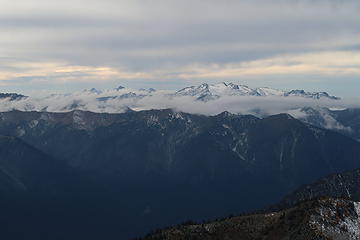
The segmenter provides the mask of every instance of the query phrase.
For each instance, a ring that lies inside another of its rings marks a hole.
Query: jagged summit
[[[236,95],[241,96],[261,96],[257,92],[247,86],[243,85],[238,85],[231,83],[227,83],[223,82],[216,84],[210,84],[204,83],[198,86],[187,87],[183,89],[176,92],[175,95],[180,96],[189,96],[196,97],[198,100],[207,101],[220,98],[226,96],[232,96]]]
[[[303,90],[292,90],[288,92],[269,88],[265,87],[257,88],[251,88],[245,85],[237,85],[237,84],[221,82],[216,84],[210,84],[204,83],[198,86],[193,86],[184,88],[174,93],[179,96],[190,96],[197,97],[198,100],[207,101],[220,98],[226,96],[266,96],[301,97],[316,99],[327,98],[335,100],[340,98],[332,96],[325,92],[307,92]]]

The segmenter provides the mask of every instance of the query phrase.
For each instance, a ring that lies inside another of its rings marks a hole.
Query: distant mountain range
[[[16,192],[22,194],[20,206],[9,207],[3,210],[16,228],[7,228],[10,234],[14,234],[19,225],[30,227],[23,233],[34,234],[39,231],[37,226],[46,226],[53,239],[61,239],[61,233],[73,232],[89,239],[115,239],[125,239],[141,235],[153,229],[170,225],[189,219],[199,220],[212,219],[230,214],[259,209],[275,203],[302,185],[310,183],[328,174],[360,168],[360,143],[348,136],[304,123],[287,114],[274,115],[262,119],[249,115],[238,115],[224,112],[215,116],[208,116],[178,112],[168,109],[163,110],[134,111],[118,114],[98,113],[75,111],[63,113],[11,111],[0,113],[0,134],[10,136],[17,145],[8,146],[7,139],[3,144],[4,150],[0,151],[1,183],[3,195],[18,199]],[[43,222],[55,214],[60,217],[55,221]],[[55,211],[61,208],[61,214]]]
[[[20,110],[25,111],[36,111],[65,112],[75,110],[116,113],[127,111],[127,109],[142,110],[171,108],[178,109],[187,112],[186,108],[183,109],[184,105],[198,104],[205,103],[211,104],[217,100],[225,100],[230,98],[234,103],[238,102],[241,103],[246,97],[270,100],[273,99],[283,100],[287,99],[293,102],[297,99],[302,99],[307,102],[314,102],[327,100],[335,102],[341,98],[332,96],[325,92],[306,92],[302,90],[283,91],[269,88],[250,88],[244,85],[240,85],[229,83],[208,84],[204,83],[199,86],[195,86],[187,87],[178,91],[169,91],[161,90],[157,91],[153,88],[136,90],[127,88],[120,86],[114,89],[101,91],[94,88],[78,92],[66,94],[54,94],[49,96],[41,97],[32,96],[28,97],[17,94],[0,94],[0,111]],[[258,107],[254,107],[253,112],[259,111]],[[233,113],[244,112],[240,110]],[[191,110],[192,113],[197,110]],[[202,113],[201,111],[196,113]]]
[[[221,82],[216,84],[210,84],[204,83],[198,86],[193,86],[187,87],[177,91],[166,91],[166,95],[173,97],[180,96],[188,96],[193,97],[197,100],[206,101],[217,99],[222,97],[235,96],[257,96],[261,97],[268,96],[296,97],[300,97],[316,99],[326,98],[334,100],[339,100],[339,97],[332,96],[325,92],[307,92],[303,90],[298,90],[284,91],[265,87],[259,88],[251,88],[245,85],[237,85],[237,84]],[[122,86],[113,89],[121,93],[110,97],[118,97],[123,98],[127,95],[133,97],[137,97],[150,96],[157,93],[157,92],[154,88],[134,90],[128,89]],[[105,94],[114,94],[114,90],[102,91],[92,88],[92,89],[83,91],[86,92],[93,93],[98,95]],[[165,93],[159,92],[163,94]]]
[[[194,97],[198,100],[204,101],[208,101],[216,99],[223,97],[234,96],[257,96],[261,97],[270,96],[293,97],[300,97],[316,99],[326,98],[334,100],[341,99],[337,97],[331,96],[325,92],[306,92],[302,90],[283,91],[275,89],[267,88],[254,88],[254,89],[244,85],[239,85],[231,83],[226,83],[222,83],[214,84],[213,85],[204,83],[199,86],[193,86],[185,88],[176,92],[175,95],[178,96],[189,96]]]

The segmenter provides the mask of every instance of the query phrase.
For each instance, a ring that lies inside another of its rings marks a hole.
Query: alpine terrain
[[[21,207],[5,208],[11,218],[4,218],[9,234],[15,236],[18,232],[14,226],[24,226],[23,234],[59,239],[71,232],[74,239],[82,235],[89,239],[124,239],[140,236],[154,229],[171,225],[191,219],[200,221],[263,208],[276,203],[303,184],[308,184],[328,174],[352,170],[360,167],[360,143],[346,135],[310,125],[294,118],[288,114],[280,114],[262,118],[249,115],[239,115],[226,112],[213,116],[197,115],[166,109],[162,110],[132,111],[116,114],[87,112],[78,110],[65,113],[8,111],[0,114],[0,132],[9,139],[32,150],[37,157],[27,152],[20,155],[34,160],[19,159],[19,151],[14,147],[7,147],[8,141],[3,142],[2,171],[2,188],[5,196],[11,196],[18,201]],[[46,226],[47,231],[39,231],[40,226]]]

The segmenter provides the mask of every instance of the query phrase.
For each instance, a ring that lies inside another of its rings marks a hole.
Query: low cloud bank
[[[158,91],[154,92],[147,90],[136,90],[132,91],[126,90],[112,90],[104,92],[98,92],[95,89],[66,95],[52,95],[42,98],[29,97],[14,101],[9,98],[0,99],[0,112],[4,112],[13,110],[30,111],[65,112],[77,110],[89,111],[103,113],[122,113],[128,111],[129,109],[137,111],[155,109],[173,109],[177,111],[195,114],[210,115],[216,115],[222,112],[227,111],[236,114],[249,114],[261,117],[282,113],[287,113],[296,118],[324,128],[350,133],[354,130],[338,122],[330,110],[340,110],[350,108],[360,108],[360,98],[345,99],[335,100],[327,98],[316,99],[296,96],[223,96],[217,99],[206,101],[201,101],[192,96],[179,96],[167,91]]]
[[[102,93],[82,92],[74,94],[62,95],[53,95],[42,98],[29,97],[18,101],[10,101],[8,98],[0,100],[0,111],[10,111],[15,109],[25,111],[38,111],[61,112],[76,110],[81,110],[97,112],[120,113],[128,110],[129,108],[135,110],[163,109],[170,108],[180,111],[196,114],[215,115],[225,111],[240,114],[251,114],[259,116],[281,113],[291,113],[297,117],[301,117],[301,113],[294,110],[304,108],[304,107],[340,109],[351,108],[360,108],[360,98],[333,100],[324,98],[318,99],[314,99],[301,97],[265,96],[261,97],[257,96],[226,96],[205,102],[197,100],[193,97],[189,96],[175,96],[165,92],[158,92],[146,95],[138,91],[129,93],[120,97],[113,92]]]

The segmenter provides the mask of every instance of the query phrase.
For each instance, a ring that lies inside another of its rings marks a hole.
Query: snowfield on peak
[[[215,99],[226,96],[276,96],[289,97],[293,96],[309,98],[316,99],[326,98],[335,100],[339,100],[339,97],[331,96],[325,92],[306,92],[303,90],[292,90],[288,92],[275,89],[267,88],[268,87],[255,88],[253,89],[245,85],[240,85],[229,83],[222,82],[217,84],[210,85],[205,83],[199,86],[194,86],[185,88],[177,92],[176,91],[176,95],[183,96],[189,96],[196,97],[198,100],[207,101]]]

